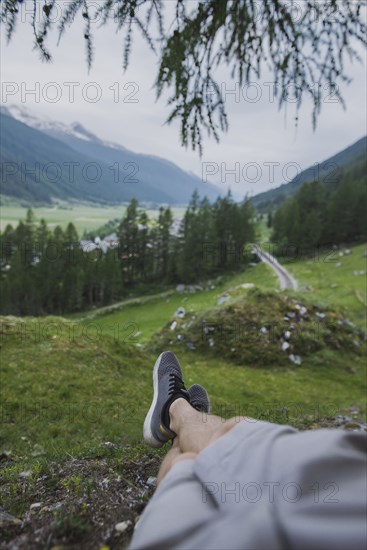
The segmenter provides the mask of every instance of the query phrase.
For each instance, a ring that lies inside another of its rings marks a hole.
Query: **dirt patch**
[[[15,486],[13,481],[4,482],[2,492],[8,509],[0,509],[1,540],[0,548],[5,550],[52,548],[82,549],[94,550],[106,546],[111,549],[126,548],[132,535],[135,524],[140,516],[155,488],[154,483],[160,461],[159,457],[145,456],[137,460],[111,464],[107,459],[70,460],[62,464],[50,463],[45,474],[33,480],[28,479],[26,473],[22,471]]]

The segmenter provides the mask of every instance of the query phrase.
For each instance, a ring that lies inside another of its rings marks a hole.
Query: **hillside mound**
[[[302,358],[324,348],[347,351],[354,354],[360,354],[364,345],[364,335],[342,312],[331,309],[322,309],[316,304],[281,293],[265,292],[255,288],[250,290],[245,298],[225,306],[213,308],[198,317],[193,313],[178,316],[174,321],[167,324],[154,340],[154,348],[158,350],[172,346],[184,346],[193,351],[208,353],[224,358],[238,365],[268,366],[277,365],[302,364]]]

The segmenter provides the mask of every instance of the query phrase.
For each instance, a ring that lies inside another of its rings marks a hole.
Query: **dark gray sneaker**
[[[211,408],[208,394],[204,387],[198,384],[193,384],[188,390],[190,401],[191,406],[200,412],[209,413]]]
[[[174,353],[168,351],[163,353],[158,357],[153,370],[153,389],[154,387],[153,401],[145,419],[143,432],[145,442],[153,447],[158,448],[177,435],[169,428],[170,421],[169,414],[169,408],[173,401],[179,398],[185,398],[190,404],[190,399],[189,394],[184,385],[182,378],[182,372],[178,361]]]

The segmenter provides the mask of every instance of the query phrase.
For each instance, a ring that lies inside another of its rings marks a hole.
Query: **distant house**
[[[91,252],[99,247],[95,242],[88,240],[81,240],[80,243],[81,249],[82,247],[83,252]]]
[[[107,236],[102,240],[98,235],[93,241],[89,240],[81,240],[80,245],[84,253],[85,252],[91,252],[96,249],[100,249],[104,253],[106,253],[108,249],[114,249],[118,247],[119,243],[116,233],[111,233],[113,234]]]
[[[117,248],[119,244],[118,238],[116,233],[112,233],[104,238],[104,242],[107,243],[108,247],[111,248]]]

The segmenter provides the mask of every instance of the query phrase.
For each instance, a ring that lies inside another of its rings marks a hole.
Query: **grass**
[[[366,411],[365,395],[366,385],[364,362],[360,358],[355,362],[352,372],[348,364],[348,355],[331,353],[322,351],[305,360],[301,367],[275,367],[271,369],[256,369],[249,365],[235,366],[217,357],[205,357],[195,358],[194,354],[180,349],[180,357],[185,367],[185,380],[189,383],[201,383],[206,386],[212,400],[214,412],[227,418],[244,414],[252,417],[281,423],[288,422],[296,426],[308,416],[315,422],[322,418],[347,412],[348,408],[355,405]]]
[[[57,318],[27,319],[3,318],[2,345],[3,414],[1,448],[17,460],[38,460],[38,456],[57,457],[73,456],[97,447],[103,453],[107,441],[119,444],[140,442],[143,417],[151,396],[151,369],[155,355],[149,351],[149,345],[144,350],[133,344],[146,345],[155,340],[155,334],[172,321],[175,310],[181,306],[195,316],[217,305],[217,298],[227,292],[234,304],[245,299],[249,292],[238,285],[245,283],[255,283],[261,292],[272,292],[278,283],[267,265],[261,264],[242,273],[222,279],[214,289],[193,293],[174,293],[162,299],[161,295],[143,298],[139,303],[123,305],[112,313],[94,311],[91,318]],[[362,358],[324,348],[304,358],[302,365],[282,367],[275,362],[271,369],[254,368],[250,361],[237,367],[221,354],[215,358],[210,354],[198,354],[179,348],[187,372],[186,383],[205,382],[213,395],[214,403],[225,404],[229,407],[236,401],[245,404],[249,397],[255,404],[271,398],[284,402],[294,401],[305,405],[329,401],[332,394],[338,400],[341,408],[354,405],[362,407],[364,394],[363,363]],[[351,312],[350,318],[359,318],[362,307],[357,300],[356,311]],[[361,256],[362,247],[357,247],[347,260]],[[315,291],[306,295],[307,299],[320,298],[320,294]],[[120,332],[113,331],[113,326],[120,328]],[[334,268],[333,275],[341,273]],[[142,333],[134,337],[137,330]]]
[[[255,267],[250,267],[240,274],[223,277],[220,281],[216,280],[212,282],[213,289],[205,290],[193,293],[172,291],[122,302],[118,307],[100,309],[88,314],[87,317],[83,314],[74,315],[69,318],[87,325],[95,323],[102,334],[108,334],[121,341],[132,343],[145,343],[171,319],[173,321],[175,311],[180,307],[184,307],[186,311],[200,313],[214,306],[221,295],[230,289],[237,298],[246,294],[245,289],[235,288],[242,284],[251,283],[263,289],[276,289],[278,283],[273,271],[266,264],[260,264]]]
[[[366,309],[367,305],[366,280],[367,267],[366,244],[350,248],[350,255],[339,256],[338,250],[330,250],[323,252],[311,259],[300,259],[295,261],[287,260],[282,262],[299,282],[300,290],[309,299],[317,301],[322,307],[331,304],[335,307],[348,308],[348,314],[352,321],[362,328],[366,329]],[[346,249],[343,246],[342,251]]]
[[[4,487],[1,503],[6,510],[22,517],[32,503],[54,498],[55,502],[62,501],[62,508],[54,512],[49,524],[55,544],[74,543],[82,548],[94,548],[93,537],[102,531],[87,512],[94,507],[96,518],[100,517],[102,498],[111,499],[102,506],[105,524],[121,521],[119,495],[136,490],[135,501],[142,506],[146,499],[144,485],[148,476],[155,474],[159,460],[166,450],[150,450],[142,444],[142,423],[152,397],[151,370],[156,357],[157,333],[173,321],[175,310],[181,306],[196,320],[207,310],[215,311],[224,318],[233,307],[239,317],[277,315],[277,305],[283,295],[277,291],[277,279],[268,266],[260,264],[241,273],[211,283],[216,287],[193,293],[172,291],[133,299],[108,308],[66,318],[48,317],[42,319],[1,317],[1,376],[3,397],[0,448],[2,460],[1,479]],[[323,340],[320,346],[303,356],[301,366],[278,360],[253,363],[250,356],[236,364],[225,351],[190,351],[186,345],[172,345],[182,364],[186,386],[198,383],[205,385],[211,397],[214,412],[226,418],[240,415],[302,427],[317,427],[321,421],[342,414],[366,417],[366,368],[363,355],[352,352],[342,343],[337,350]],[[364,246],[353,247],[350,256],[337,257],[341,264],[303,260],[286,263],[300,283],[300,292],[286,292],[287,299],[308,304],[316,303],[315,310],[335,310],[341,319],[349,319],[361,327],[363,323],[366,297],[363,277],[352,272],[365,270]],[[140,509],[129,507],[126,512],[133,522]],[[230,300],[219,307],[216,300],[225,293]],[[245,283],[254,283],[256,290],[241,287]],[[117,547],[123,547],[129,540],[125,538]]]
[[[9,451],[13,457],[26,456],[36,458],[40,456],[58,457],[82,452],[95,444],[103,446],[105,442],[120,438],[121,443],[134,443],[142,437],[140,431],[143,412],[135,406],[142,390],[144,396],[149,393],[149,364],[142,352],[106,336],[98,343],[92,344],[88,338],[70,338],[70,332],[58,330],[66,320],[59,318],[47,318],[42,327],[48,330],[48,336],[33,337],[34,321],[30,319],[22,323],[24,332],[17,332],[16,327],[3,326],[3,361],[2,378],[4,385],[2,436],[1,444],[3,449]],[[144,404],[148,405],[148,398]]]
[[[85,231],[95,230],[99,228],[111,219],[122,218],[126,209],[126,204],[111,206],[101,205],[65,204],[60,205],[32,207],[37,222],[44,218],[51,229],[59,225],[65,229],[69,222],[72,222],[80,235]],[[3,231],[8,223],[16,227],[20,219],[25,219],[28,207],[12,203],[9,204],[5,203],[1,208],[0,230]],[[177,207],[172,208],[174,217],[181,217],[185,209]],[[154,218],[158,216],[158,210],[148,209],[147,212],[150,217]]]
[[[269,242],[272,232],[272,228],[269,228],[267,224],[267,216],[268,215],[264,214],[262,219],[259,219],[257,224],[257,228],[258,240],[261,242]]]

